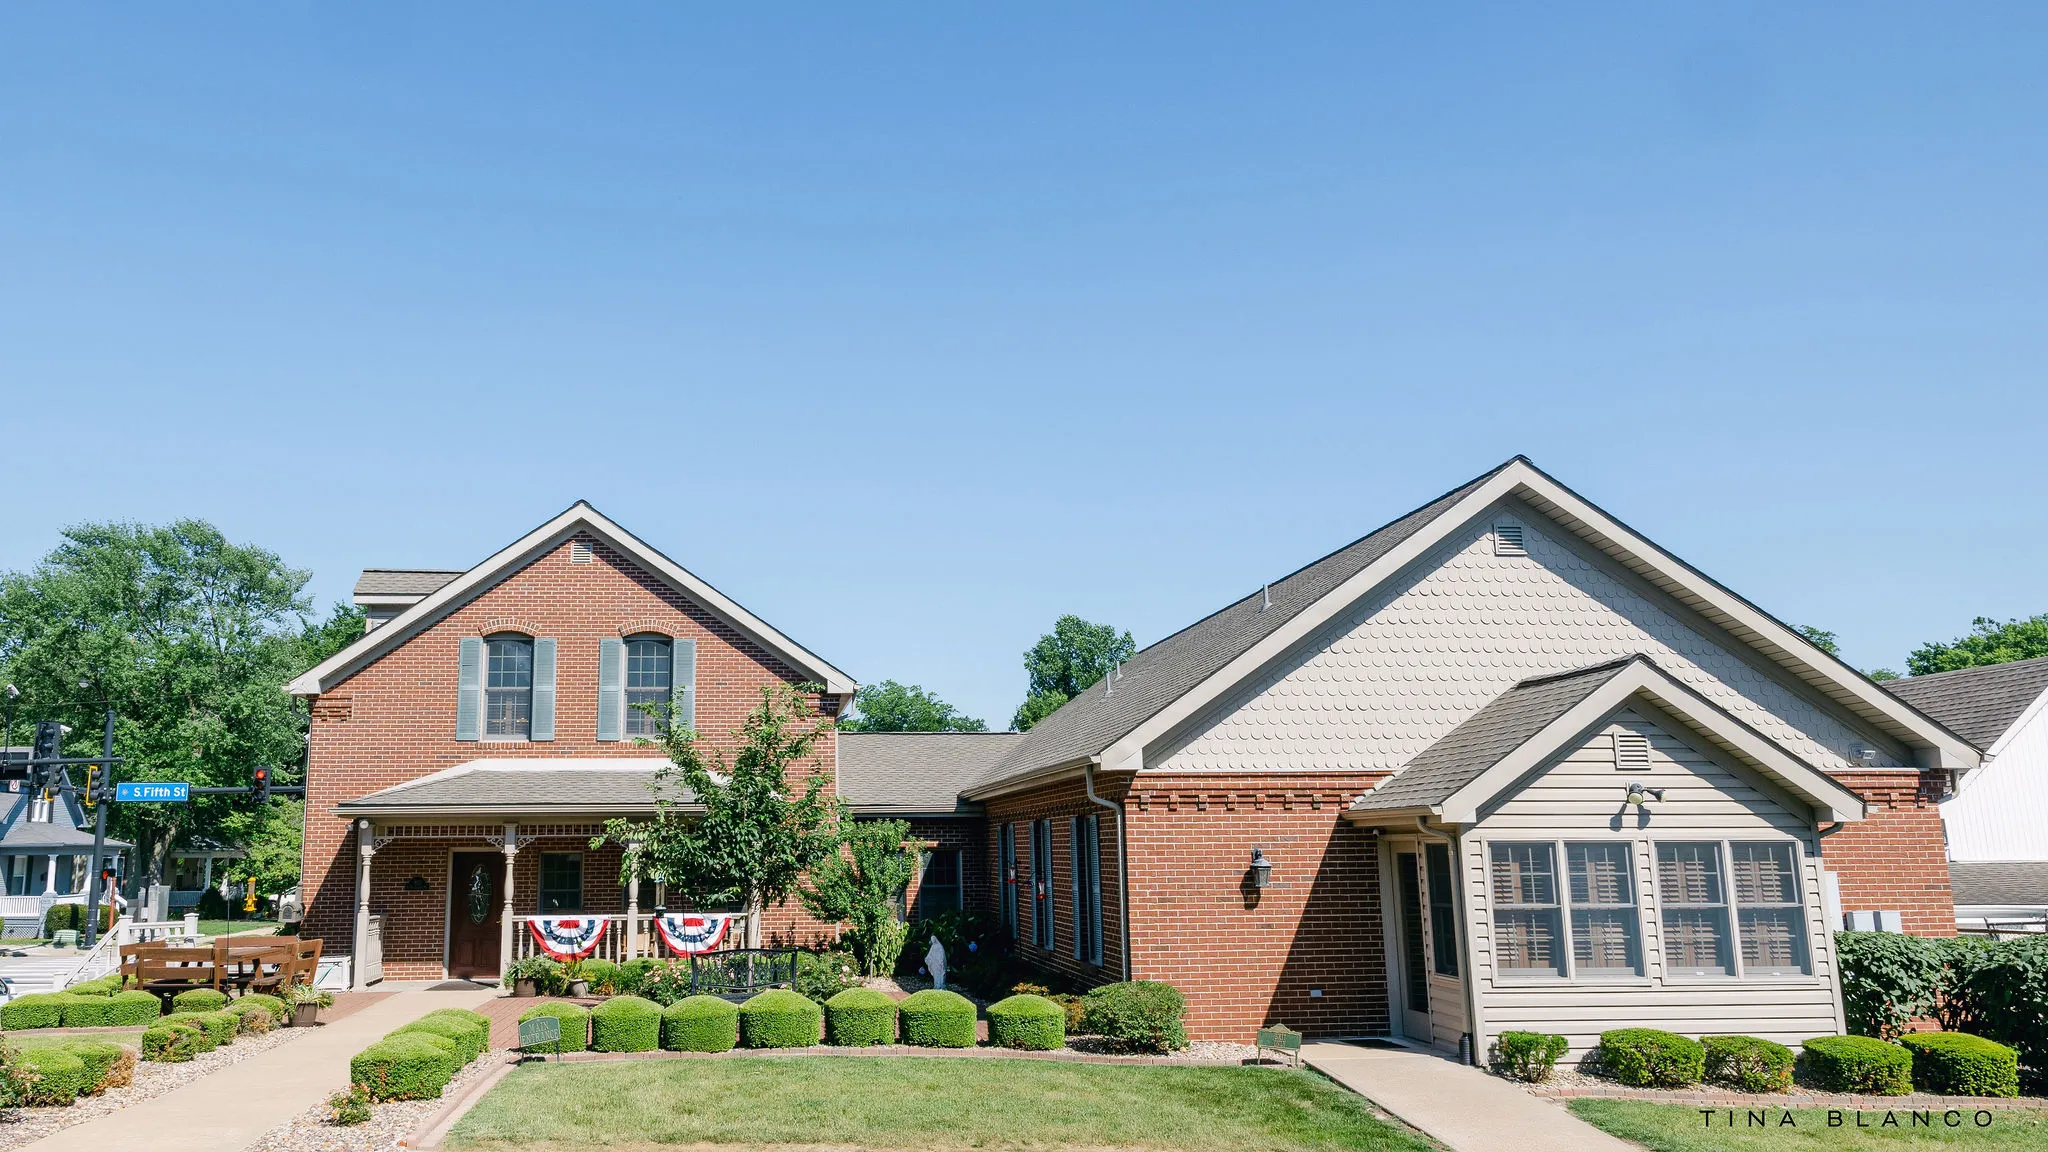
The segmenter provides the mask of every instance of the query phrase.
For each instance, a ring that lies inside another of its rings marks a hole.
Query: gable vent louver
[[[1648,737],[1641,733],[1614,733],[1613,740],[1616,767],[1622,769],[1651,767],[1650,745]]]
[[[580,540],[571,541],[570,558],[572,563],[592,563],[594,558],[594,551],[592,546],[588,541]]]
[[[1500,556],[1528,556],[1524,541],[1524,529],[1521,524],[1501,523],[1493,526],[1494,554]]]

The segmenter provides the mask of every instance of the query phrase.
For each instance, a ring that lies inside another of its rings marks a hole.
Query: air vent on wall
[[[1524,530],[1522,525],[1510,523],[1495,524],[1493,530],[1495,554],[1501,556],[1527,556],[1524,542]]]
[[[570,557],[572,563],[591,563],[593,559],[593,547],[588,541],[580,540],[571,541],[571,552]]]
[[[1617,768],[1648,768],[1651,764],[1649,737],[1639,733],[1621,732],[1613,735],[1615,761]]]

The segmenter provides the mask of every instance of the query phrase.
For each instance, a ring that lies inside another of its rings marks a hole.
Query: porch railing
[[[654,932],[652,913],[642,913],[636,916],[620,914],[606,916],[606,928],[590,958],[618,963],[640,957],[671,958],[672,954]],[[553,917],[513,916],[513,962],[542,954],[528,926],[529,921]],[[742,947],[746,938],[748,914],[734,914],[726,936],[714,951],[733,951]]]

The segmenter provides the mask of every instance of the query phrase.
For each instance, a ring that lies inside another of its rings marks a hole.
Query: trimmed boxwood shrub
[[[823,1012],[817,1003],[793,991],[785,989],[770,989],[754,996],[739,1007],[740,1037],[748,1048],[798,1048],[816,1045],[819,1041]]]
[[[157,1020],[161,1014],[161,1001],[154,994],[138,990],[119,992],[109,998],[108,1024],[115,1026],[147,1025]]]
[[[225,1007],[228,998],[222,993],[211,989],[196,988],[177,993],[172,1000],[173,1012],[206,1012],[217,1011]]]
[[[230,1045],[240,1029],[239,1019],[225,1011],[213,1012],[183,1011],[173,1013],[164,1019],[175,1021],[188,1021],[204,1029],[213,1047]]]
[[[1911,1079],[1919,1091],[1950,1095],[1997,1097],[2015,1097],[2019,1091],[2017,1050],[1982,1037],[1963,1033],[1938,1032],[1904,1035],[1898,1043],[1912,1054]]]
[[[60,1024],[62,1011],[68,999],[63,993],[33,993],[17,997],[0,1006],[0,1028],[9,1031],[56,1027]]]
[[[487,1038],[492,1026],[491,1018],[481,1013],[470,1010],[455,1008],[441,1008],[428,1013],[426,1017],[447,1017],[467,1022],[486,1033]]]
[[[890,1043],[895,1039],[897,1010],[895,1001],[884,993],[865,988],[851,988],[839,992],[827,999],[824,1005],[826,1036],[828,1044],[843,1046],[867,1046]]]
[[[1795,1055],[1788,1047],[1771,1041],[1747,1036],[1704,1036],[1700,1041],[1705,1053],[1704,1075],[1707,1080],[1733,1085],[1745,1091],[1761,1093],[1786,1091],[1792,1084]]]
[[[1083,997],[1081,1031],[1103,1037],[1113,1049],[1129,1052],[1168,1052],[1187,1048],[1188,1040],[1181,1020],[1186,1001],[1178,989],[1162,981],[1136,981],[1104,985],[1091,990]]]
[[[146,1030],[141,1036],[141,1058],[146,1061],[171,1063],[188,1061],[203,1052],[212,1050],[214,1046],[203,1028],[187,1020],[164,1022]]]
[[[578,1005],[567,1003],[551,1002],[538,1005],[528,1010],[518,1018],[521,1023],[543,1016],[552,1016],[559,1019],[561,1035],[560,1050],[564,1052],[587,1050],[590,1013]]]
[[[117,989],[117,977],[103,977],[70,986],[62,990],[74,996],[104,997],[111,996]]]
[[[356,1055],[350,1063],[351,1083],[361,1086],[375,1101],[435,1099],[460,1067],[460,1060],[452,1040],[432,1033],[412,1032],[387,1037]]]
[[[290,1016],[291,1010],[280,997],[262,993],[246,993],[236,1000],[235,1005],[238,1010],[246,1006],[259,1005],[266,1009],[271,1015],[273,1024],[281,1024]]]
[[[98,1077],[91,1075],[85,1063],[65,1046],[52,1045],[20,1049],[16,1057],[20,1064],[35,1075],[35,1080],[26,1088],[25,1103],[38,1106],[64,1106],[72,1103],[96,1084]]]
[[[111,1023],[112,1006],[110,997],[68,994],[61,1008],[61,1026],[69,1028],[104,1027]]]
[[[958,993],[947,990],[925,989],[911,995],[898,1005],[903,1043],[917,1046],[955,1048],[973,1047],[976,1042],[976,1011],[973,1002]]]
[[[591,1011],[591,1050],[607,1052],[634,1052],[655,1050],[659,1047],[662,1008],[651,1001],[635,996],[616,996],[597,1005]]]
[[[1556,1062],[1569,1049],[1568,1041],[1565,1036],[1528,1031],[1505,1031],[1498,1036],[1495,1043],[1492,1065],[1497,1073],[1533,1084],[1551,1079]]]
[[[627,991],[621,984],[621,970],[619,965],[603,959],[587,959],[582,963],[581,974],[593,993],[607,996]]]
[[[1601,1066],[1622,1084],[1641,1087],[1682,1087],[1698,1083],[1704,1072],[1704,1049],[1698,1041],[1660,1030],[1635,1028],[1602,1032],[1599,1054]]]
[[[1032,994],[1016,994],[990,1005],[987,1010],[990,1043],[996,1046],[1027,1050],[1058,1050],[1065,1046],[1066,1009],[1048,998]]]
[[[58,1045],[79,1059],[85,1067],[87,1076],[80,1095],[96,1095],[108,1088],[115,1069],[122,1061],[123,1054],[128,1051],[119,1044],[82,1038],[75,1038]]]
[[[1913,1055],[1901,1046],[1870,1037],[1854,1036],[1830,1036],[1808,1039],[1803,1043],[1802,1061],[1819,1086],[1830,1091],[1904,1096],[1912,1091]]]
[[[463,1065],[476,1059],[487,1042],[486,1036],[468,1022],[442,1017],[437,1018],[430,1015],[411,1022],[387,1034],[386,1039],[406,1034],[427,1033],[448,1039],[455,1048],[455,1054]]]
[[[239,1002],[225,1011],[237,1019],[239,1033],[243,1035],[260,1035],[270,1030],[274,1023],[273,1016],[267,1008],[259,1004],[244,1004]]]
[[[696,995],[678,1001],[663,1011],[660,1028],[661,1048],[672,1051],[703,1052],[722,1052],[737,1047],[739,1032],[739,1007],[726,1000],[712,995]]]

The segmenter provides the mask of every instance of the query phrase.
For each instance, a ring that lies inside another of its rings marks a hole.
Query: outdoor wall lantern
[[[1666,790],[1661,788],[1650,788],[1640,782],[1631,782],[1627,787],[1626,804],[1641,808],[1651,799],[1661,802],[1664,798]]]
[[[430,886],[427,880],[423,877],[415,875],[407,879],[404,884],[404,890],[408,892],[425,892],[429,890]]]
[[[1254,847],[1252,854],[1250,869],[1252,883],[1255,888],[1262,889],[1266,888],[1269,883],[1272,869],[1272,863],[1265,858],[1261,849]]]

